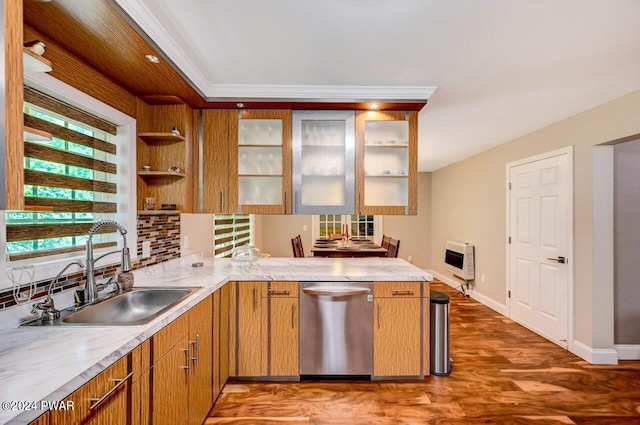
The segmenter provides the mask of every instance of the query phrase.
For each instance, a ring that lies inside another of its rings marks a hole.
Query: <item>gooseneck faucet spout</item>
[[[98,298],[98,290],[94,275],[94,266],[96,262],[105,256],[120,251],[116,250],[102,255],[94,259],[93,254],[93,237],[99,229],[105,226],[113,227],[119,231],[123,240],[123,247],[121,253],[121,269],[122,273],[131,271],[131,264],[129,250],[127,246],[126,235],[127,231],[122,225],[113,220],[101,220],[94,225],[89,231],[86,243],[86,275],[85,298],[85,303],[94,303]]]

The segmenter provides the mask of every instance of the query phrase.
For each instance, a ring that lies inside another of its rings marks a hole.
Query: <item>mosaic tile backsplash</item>
[[[180,256],[180,215],[175,213],[166,214],[139,214],[137,218],[137,252],[138,258],[142,258],[142,242],[150,241],[151,255],[147,258],[134,261],[131,267],[135,269],[160,263]],[[85,279],[82,271],[66,275],[60,278],[53,293],[55,293],[84,285]],[[100,281],[111,276],[119,270],[119,264],[95,268],[96,280]],[[16,305],[11,288],[0,292],[0,310]],[[46,279],[36,283],[37,292],[32,300],[45,297],[52,279]]]

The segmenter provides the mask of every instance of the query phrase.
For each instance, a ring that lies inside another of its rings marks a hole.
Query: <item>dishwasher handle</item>
[[[371,290],[370,288],[362,287],[327,287],[316,286],[312,287],[303,288],[302,291],[306,294],[310,295],[323,296],[342,296],[365,295],[370,294]]]

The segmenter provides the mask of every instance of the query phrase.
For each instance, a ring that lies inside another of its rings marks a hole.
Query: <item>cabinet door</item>
[[[268,320],[266,304],[266,299],[263,303],[262,298],[266,298],[266,282],[237,282],[238,293],[237,316],[238,330],[236,351],[237,355],[237,376],[245,377],[254,376],[267,376],[267,345],[263,337]]]
[[[158,425],[183,423],[189,413],[189,377],[191,362],[189,355],[188,341],[185,337],[152,367],[152,398],[153,402],[152,411],[153,424]]]
[[[356,209],[360,215],[417,215],[417,112],[381,111],[357,111],[356,116],[356,181],[357,203]]]
[[[213,319],[210,309],[209,313],[200,324],[191,330],[189,341],[191,352],[191,373],[189,377],[189,423],[193,425],[198,425],[202,424],[213,404],[213,378],[212,374],[213,364],[212,346],[213,330]]]
[[[212,384],[213,390],[211,395],[212,397],[211,403],[213,404],[218,396],[221,388],[220,379],[220,343],[221,319],[220,321],[221,314],[220,310],[221,302],[221,289],[219,289],[213,293],[213,308],[212,351],[213,366],[212,371]]]
[[[238,163],[236,157],[232,155],[235,150],[230,147],[230,132],[237,132],[237,110],[214,110],[202,110],[203,141],[203,213],[221,213],[230,214],[237,211],[237,194],[235,181],[230,185],[231,178],[236,179]]]
[[[405,298],[379,298],[375,299],[374,343],[374,376],[421,376],[421,316],[420,311],[421,299],[417,297]]]
[[[244,214],[291,214],[291,110],[243,110],[238,112],[237,129],[235,133],[230,126],[231,152],[230,162],[236,161],[238,174],[230,178],[237,178],[238,212]]]
[[[230,376],[230,341],[232,337],[230,317],[231,312],[230,308],[231,300],[230,298],[232,283],[225,284],[219,291],[220,293],[220,306],[219,310],[220,314],[219,345],[219,387],[221,391]]]
[[[292,142],[293,162],[292,170],[293,188],[293,214],[354,214],[355,166],[355,111],[292,111],[292,124],[293,138]]]
[[[270,329],[270,339],[269,343],[270,349],[270,376],[297,376],[299,372],[299,321],[298,282],[271,282],[269,287],[270,309],[269,325]]]

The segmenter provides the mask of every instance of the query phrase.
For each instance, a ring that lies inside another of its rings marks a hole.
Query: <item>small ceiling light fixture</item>
[[[153,63],[156,64],[160,62],[159,58],[158,57],[154,55],[148,54],[149,55],[145,55],[145,57],[148,61]]]
[[[375,110],[379,108],[379,105],[376,103],[371,103],[370,108],[371,110]]]
[[[239,108],[243,108],[244,106],[244,104],[242,103],[237,103],[237,107]]]

